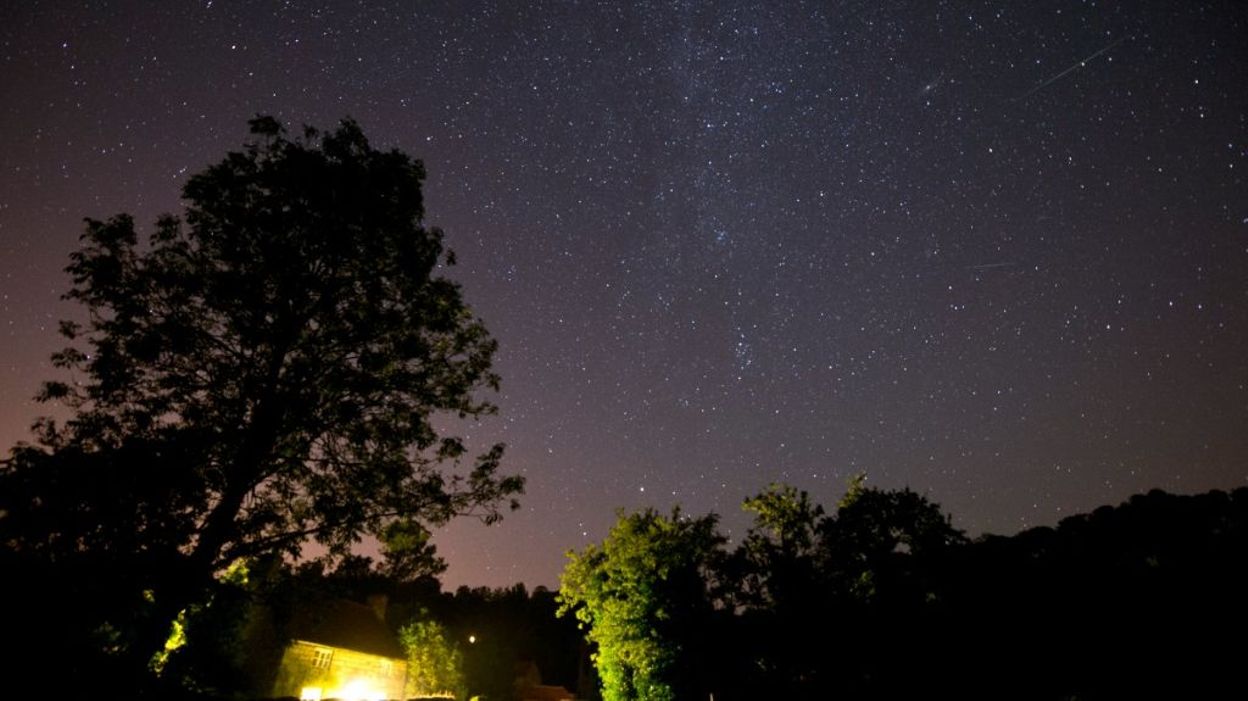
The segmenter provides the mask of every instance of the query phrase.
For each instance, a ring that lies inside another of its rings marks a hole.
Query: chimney
[[[375,594],[368,596],[367,601],[368,606],[372,609],[379,622],[386,623],[386,612],[388,604],[388,595],[384,594]]]

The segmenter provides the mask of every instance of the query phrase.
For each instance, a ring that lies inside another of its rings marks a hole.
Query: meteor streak
[[[1088,62],[1109,51],[1130,37],[1127,35],[1118,39],[1064,70],[1039,84],[1026,93],[1014,99],[1014,101],[1018,101],[1026,99],[1042,89],[1059,80],[1076,70],[1086,66]]]

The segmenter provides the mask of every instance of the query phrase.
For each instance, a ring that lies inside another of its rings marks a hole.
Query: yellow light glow
[[[357,678],[336,689],[331,690],[328,695],[329,698],[343,699],[347,701],[384,701],[385,693],[373,685],[371,680]]]
[[[320,701],[322,698],[322,687],[302,687],[300,694],[300,701]]]

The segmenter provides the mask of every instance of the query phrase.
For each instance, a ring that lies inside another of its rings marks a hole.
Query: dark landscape
[[[949,698],[1046,700],[1234,697],[1242,687],[1248,617],[1248,7],[1239,2],[622,2],[137,2],[10,2],[0,12],[0,563],[9,693],[43,698],[228,700],[693,701]]]

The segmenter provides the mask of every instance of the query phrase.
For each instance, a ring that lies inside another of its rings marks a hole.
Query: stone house
[[[375,701],[404,698],[407,665],[402,648],[384,622],[385,600],[381,598],[366,605],[344,600],[330,600],[314,608],[300,611],[292,620],[290,641],[284,649],[272,691],[274,697],[291,697],[313,701],[333,698]]]

